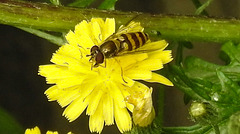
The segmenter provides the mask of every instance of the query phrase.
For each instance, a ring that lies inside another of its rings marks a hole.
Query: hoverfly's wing
[[[131,21],[127,26],[121,25],[118,30],[115,34],[115,35],[119,35],[127,33],[142,32],[143,32],[144,28],[140,25],[140,22],[137,22]]]
[[[168,43],[164,40],[159,40],[161,41],[151,42],[150,41],[146,43],[146,44],[139,48],[131,51],[127,51],[121,52],[117,55],[115,56],[120,56],[133,54],[140,53],[146,53],[160,50],[164,50],[168,45]]]
[[[131,21],[127,26],[121,25],[117,31],[118,32],[116,32],[107,38],[105,41],[119,37],[121,34],[131,33],[138,32],[143,32],[144,28],[140,25],[140,22],[137,22]]]

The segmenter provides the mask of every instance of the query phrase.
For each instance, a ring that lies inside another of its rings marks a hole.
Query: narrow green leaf
[[[56,6],[60,6],[61,4],[59,0],[50,0],[51,3]]]
[[[52,43],[60,46],[64,44],[65,42],[65,41],[62,37],[58,37],[42,31],[35,29],[28,28],[24,27],[18,27],[18,28],[30,33],[34,34],[35,35],[45,39],[51,42]]]
[[[87,7],[96,0],[75,0],[74,2],[69,4],[68,6],[77,7],[84,8],[82,7]]]
[[[186,127],[167,127],[163,128],[163,134],[203,134],[208,131],[212,128],[210,125],[205,125],[205,126],[198,124],[195,125]]]
[[[12,116],[7,113],[4,109],[0,108],[0,133],[3,134],[23,134],[24,132],[23,128],[20,125]]]
[[[187,105],[192,99],[192,97],[187,94],[184,94],[183,101],[184,99],[184,104]]]
[[[175,60],[175,64],[180,66],[182,64],[183,60],[183,46],[180,42],[177,47],[176,57]]]
[[[213,0],[207,0],[207,2],[205,2],[205,3],[198,7],[197,8],[196,12],[195,13],[196,15],[205,14],[203,15],[208,15],[206,11],[205,10],[210,4]],[[196,0],[195,0],[193,1],[198,1]]]
[[[236,45],[238,46],[234,45],[232,42],[229,42],[225,43],[222,47],[222,51],[224,51],[229,57],[232,63],[234,62],[238,62],[236,63],[240,64],[240,52],[239,54],[240,50],[240,45]]]
[[[115,2],[116,4],[117,0],[104,0],[100,5],[98,8],[100,9],[104,9],[113,10],[115,9]]]

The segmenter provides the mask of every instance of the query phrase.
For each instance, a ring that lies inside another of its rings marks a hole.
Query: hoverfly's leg
[[[104,63],[105,63],[104,68],[106,68],[106,60],[105,58]]]
[[[91,65],[91,69],[92,71],[94,64],[93,66],[93,61]]]
[[[79,48],[79,50],[81,54],[81,58],[82,60],[83,56],[81,49],[85,51],[86,53],[86,49],[81,46],[82,45],[77,44]]]
[[[119,65],[121,69],[121,76],[123,81],[127,84],[128,82],[124,80],[123,74],[123,70],[118,60],[114,58],[115,60]]]
[[[127,81],[124,80],[123,75],[123,70],[121,66],[120,65],[121,69],[121,76],[123,81],[127,84]]]
[[[100,41],[102,41],[102,37],[100,33],[98,36],[98,37]]]
[[[100,66],[104,68],[106,68],[106,60],[104,60],[104,66],[100,64],[101,65],[97,65]]]

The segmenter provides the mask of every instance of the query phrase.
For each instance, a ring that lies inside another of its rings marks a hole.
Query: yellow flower
[[[26,129],[25,134],[41,134],[40,130],[37,126],[31,129]]]
[[[146,86],[135,80],[143,80],[149,82],[156,82],[171,86],[173,85],[168,79],[156,73],[151,72],[163,68],[163,64],[169,63],[172,59],[170,50],[164,50],[168,45],[165,40],[154,42],[149,42],[142,47],[153,46],[157,46],[158,50],[133,54],[127,54],[110,58],[105,58],[105,63],[97,67],[93,67],[93,63],[89,62],[90,58],[86,55],[90,55],[90,48],[95,45],[99,46],[111,35],[115,32],[115,20],[108,18],[105,21],[100,18],[93,18],[90,22],[84,21],[75,26],[75,31],[70,31],[66,36],[68,43],[59,48],[50,61],[55,64],[45,65],[41,65],[39,68],[39,74],[45,77],[48,84],[55,84],[47,90],[45,93],[50,101],[56,101],[63,107],[67,107],[62,114],[71,122],[78,118],[86,108],[86,114],[90,116],[89,125],[90,131],[100,133],[105,125],[110,125],[114,124],[114,119],[120,132],[122,132],[130,130],[132,126],[132,120],[128,110],[132,112],[134,107],[134,105],[125,101],[127,96],[135,96],[146,93]],[[131,24],[139,26],[137,28],[127,27],[127,30],[137,32],[142,32],[143,30],[139,23],[132,22]],[[146,95],[142,95],[143,98]]]
[[[143,127],[147,126],[147,125],[151,124],[151,123],[155,117],[155,112],[154,108],[152,104],[152,95],[151,97],[152,92],[152,88],[149,89],[149,88],[145,86],[141,87],[145,89],[145,92],[140,93],[142,94],[137,94],[126,97],[126,101],[134,105],[133,112],[133,120],[135,124],[140,126]]]
[[[25,130],[25,134],[41,134],[40,130],[36,125],[34,128],[28,129]],[[58,132],[56,131],[47,131],[46,134],[58,134]],[[70,132],[68,132],[68,134],[73,134]]]

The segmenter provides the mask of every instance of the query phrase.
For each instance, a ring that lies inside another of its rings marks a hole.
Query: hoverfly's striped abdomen
[[[137,32],[135,33],[128,33],[120,35],[121,36],[117,39],[120,41],[120,51],[131,51],[136,49],[144,45],[147,41],[149,39],[147,34],[146,34],[142,32]]]
[[[99,50],[103,53],[106,58],[109,58],[117,55],[121,53],[122,52],[131,51],[136,49],[144,45],[148,40],[148,35],[142,32],[136,32],[134,33],[130,33],[122,34],[115,38],[113,38],[105,42],[101,45],[100,46]]]
[[[132,51],[144,45],[149,39],[147,34],[142,32],[133,32],[131,33],[127,33],[121,34],[117,36],[113,34],[102,44],[99,46],[95,45],[90,49],[91,54],[86,56],[91,56],[90,60],[94,60],[95,62],[94,67],[97,67],[98,65],[103,63],[105,58],[108,58],[113,57],[119,55],[121,55],[121,53],[129,51]]]

